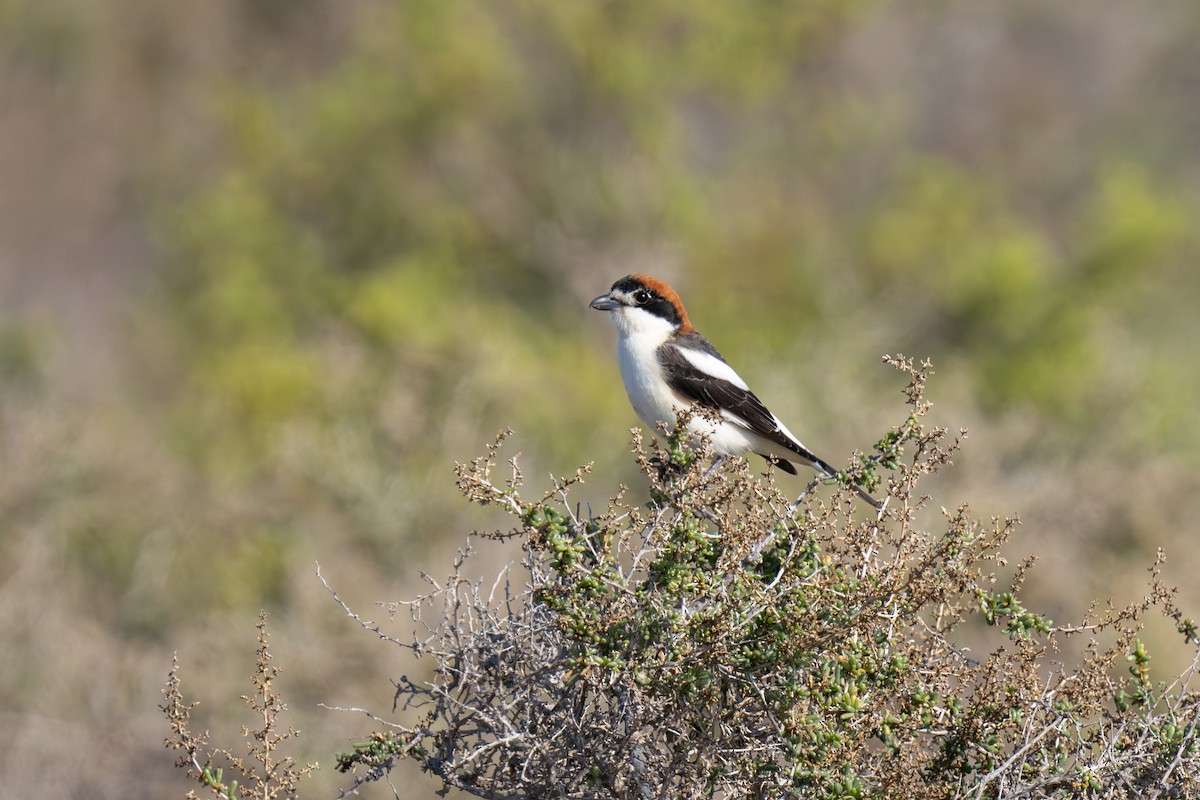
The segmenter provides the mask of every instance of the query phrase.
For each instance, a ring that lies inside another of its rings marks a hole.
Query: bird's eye
[[[633,294],[634,301],[639,305],[646,305],[651,301],[652,297],[651,293],[644,289],[638,289]]]

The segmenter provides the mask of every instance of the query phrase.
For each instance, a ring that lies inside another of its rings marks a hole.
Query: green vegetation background
[[[315,704],[386,706],[387,676],[418,667],[391,663],[328,602],[313,564],[361,611],[419,592],[421,570],[438,576],[468,531],[497,521],[456,499],[449,470],[510,424],[532,483],[594,459],[597,500],[636,475],[625,448],[634,419],[618,383],[608,323],[585,303],[626,272],[649,271],[674,283],[702,329],[804,440],[835,463],[874,440],[900,411],[899,384],[878,355],[898,351],[935,360],[938,422],[972,429],[964,457],[933,502],[1023,516],[1016,554],[1040,553],[1031,593],[1056,620],[1080,617],[1092,599],[1136,597],[1156,547],[1166,547],[1185,610],[1196,608],[1198,480],[1200,126],[1200,7],[1188,2],[1071,4],[809,1],[797,3],[283,0],[160,3],[149,0],[0,0],[0,585],[0,796],[179,797],[156,706],[173,650],[214,734],[237,731],[259,607],[271,611],[276,657],[309,760],[329,761],[368,722]],[[481,573],[514,555],[499,546],[482,554]],[[326,767],[310,796],[329,796],[337,778]],[[431,797],[433,785],[417,778],[404,796]]]

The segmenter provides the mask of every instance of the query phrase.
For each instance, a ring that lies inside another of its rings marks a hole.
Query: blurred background
[[[1138,600],[1157,547],[1186,611],[1200,610],[1197,475],[1200,464],[1200,237],[1200,5],[1190,2],[752,2],[485,0],[0,0],[0,773],[3,798],[180,797],[189,787],[160,743],[167,730],[156,705],[174,651],[200,728],[233,747],[253,664],[255,614],[266,608],[300,759],[323,763],[306,797],[336,794],[332,755],[373,725],[316,704],[390,708],[389,678],[414,668],[345,619],[314,575],[314,565],[365,616],[387,617],[374,603],[414,597],[423,571],[441,577],[469,531],[508,523],[456,498],[451,465],[478,456],[500,427],[513,426],[532,494],[583,462],[597,465],[579,498],[602,504],[624,481],[641,490],[626,444],[635,421],[616,374],[611,325],[585,305],[626,272],[647,271],[674,283],[695,319],[773,409],[814,449],[839,465],[905,417],[900,379],[879,357],[898,352],[934,360],[934,422],[971,431],[956,468],[930,485],[933,509],[968,502],[980,516],[1019,514],[1024,521],[1010,555],[1039,554],[1028,603],[1062,623],[1080,619],[1093,599]],[[515,556],[513,548],[485,542],[471,566],[484,576]],[[415,776],[400,796],[433,797],[433,781]]]

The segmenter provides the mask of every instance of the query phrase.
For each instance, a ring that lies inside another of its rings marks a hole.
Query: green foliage
[[[979,175],[944,158],[925,158],[898,168],[889,195],[865,224],[863,256],[871,268],[893,280],[909,284],[920,296],[926,347],[935,347],[934,338],[970,357],[980,394],[993,409],[1029,402],[1060,422],[1090,427],[1103,406],[1077,400],[1095,390],[1107,378],[1103,334],[1116,314],[1133,314],[1154,295],[1163,274],[1194,241],[1186,225],[1189,207],[1182,198],[1157,186],[1146,171],[1124,160],[1102,165],[1095,177],[1095,195],[1067,222],[1075,235],[1069,252],[1063,252],[1041,221],[1021,215],[1003,184],[981,180]]]
[[[1004,624],[1008,636],[1013,639],[1030,637],[1034,633],[1049,633],[1052,623],[1048,618],[1029,612],[1016,598],[1012,592],[991,593],[979,592],[980,608],[985,621],[990,625]]]

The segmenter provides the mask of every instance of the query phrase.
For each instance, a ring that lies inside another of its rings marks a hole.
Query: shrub
[[[1032,562],[1022,562],[1007,583],[996,578],[1015,519],[976,520],[963,505],[936,518],[918,487],[926,477],[949,465],[961,439],[926,423],[928,365],[888,357],[907,379],[907,417],[833,480],[833,495],[807,490],[794,502],[775,484],[773,472],[757,478],[742,458],[712,464],[705,442],[690,442],[682,420],[660,448],[646,447],[635,431],[634,453],[651,490],[648,504],[629,504],[624,487],[601,514],[572,502],[571,493],[590,470],[559,480],[538,500],[523,500],[518,458],[509,458],[506,477],[497,475],[504,432],[480,459],[458,467],[458,486],[468,500],[508,511],[518,524],[482,538],[521,538],[523,578],[510,568],[489,584],[463,577],[469,545],[444,583],[431,580],[429,594],[391,608],[410,610],[416,634],[403,642],[342,607],[388,646],[407,648],[434,664],[430,681],[397,680],[393,705],[415,715],[401,723],[372,712],[380,728],[337,760],[340,771],[357,773],[343,797],[388,774],[401,758],[415,759],[447,789],[487,798],[844,798],[1195,797],[1198,790],[1200,698],[1188,689],[1194,666],[1170,684],[1154,683],[1139,631],[1145,612],[1157,606],[1193,644],[1197,623],[1183,617],[1154,565],[1146,598],[1132,606],[1093,609],[1080,625],[1060,626],[1022,603],[1021,582]],[[178,724],[184,704],[173,672],[167,708],[193,777],[216,792],[200,746]],[[984,658],[973,657],[962,642],[971,625],[996,628],[997,647]],[[1084,657],[1070,668],[1047,657],[1071,637],[1089,637]],[[878,512],[855,495],[858,488],[887,494]]]
[[[398,681],[396,703],[421,715],[404,725],[376,717],[382,728],[338,760],[341,771],[359,771],[352,788],[385,775],[400,758],[414,758],[443,784],[480,797],[530,798],[871,797],[1193,797],[1200,766],[1195,740],[1199,705],[1183,677],[1167,686],[1153,683],[1139,632],[1143,614],[1154,605],[1175,618],[1181,633],[1194,643],[1197,627],[1177,610],[1155,567],[1146,600],[1125,608],[1108,607],[1075,626],[1061,626],[1022,605],[1020,589],[1029,561],[1004,585],[994,576],[1015,519],[976,520],[965,505],[944,513],[936,531],[920,525],[930,500],[918,491],[922,479],[950,464],[960,439],[925,423],[928,366],[900,357],[887,359],[907,376],[908,415],[865,456],[857,453],[826,500],[809,491],[792,503],[769,474],[759,480],[741,458],[714,466],[703,443],[694,447],[675,429],[661,449],[647,449],[635,433],[635,456],[650,485],[650,503],[634,507],[621,491],[603,513],[584,512],[569,498],[587,468],[530,502],[519,494],[523,479],[515,456],[504,479],[496,475],[504,433],[483,457],[458,468],[458,484],[467,500],[507,510],[518,524],[493,538],[521,537],[526,578],[503,574],[492,587],[463,578],[464,551],[449,579],[407,606],[419,632],[410,643],[384,638],[434,662],[431,682]],[[957,639],[965,625],[979,621],[1002,631],[1002,646],[978,660]],[[1047,658],[1066,637],[1093,637],[1082,662],[1068,668]],[[886,479],[887,506],[879,514],[853,496],[852,488],[881,489]],[[1104,632],[1114,644],[1102,648],[1094,638]],[[1115,669],[1128,658],[1129,675]]]

